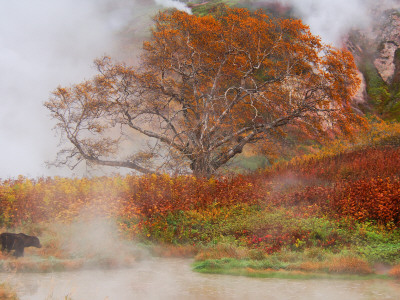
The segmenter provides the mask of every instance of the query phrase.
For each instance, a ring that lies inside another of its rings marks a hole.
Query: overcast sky
[[[71,171],[64,169],[47,169],[44,162],[55,158],[57,150],[58,140],[51,128],[55,125],[43,105],[52,91],[59,85],[69,85],[90,78],[94,73],[92,66],[93,59],[106,54],[116,57],[126,57],[130,53],[121,53],[118,44],[118,32],[132,20],[137,20],[137,24],[130,24],[133,34],[140,35],[147,30],[151,15],[162,6],[172,6],[186,10],[185,6],[172,0],[0,0],[0,174],[0,178],[15,177],[21,174],[30,177],[60,175],[72,175]],[[298,11],[311,26],[312,31],[320,35],[326,42],[336,42],[347,28],[368,22],[368,11],[363,0],[342,0],[338,1],[326,0],[282,0],[296,5]],[[84,175],[80,169],[76,175]]]

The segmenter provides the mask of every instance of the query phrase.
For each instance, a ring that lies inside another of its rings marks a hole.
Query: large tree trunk
[[[193,175],[197,177],[209,178],[213,175],[216,170],[211,166],[211,161],[209,155],[198,156],[195,160],[193,160],[190,166],[191,170],[193,171]]]

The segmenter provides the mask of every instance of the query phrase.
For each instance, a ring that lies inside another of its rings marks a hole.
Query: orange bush
[[[239,176],[231,178],[211,179],[199,179],[192,176],[182,176],[174,177],[167,175],[153,175],[148,176],[100,177],[91,179],[48,178],[41,178],[37,180],[31,180],[23,177],[13,180],[0,181],[0,226],[12,226],[28,222],[56,221],[69,222],[82,213],[86,217],[97,215],[112,217],[123,216],[128,219],[136,216],[150,218],[155,215],[165,214],[172,211],[202,208],[212,204],[218,207],[241,203],[255,203],[258,198],[254,184],[254,180],[250,177]]]
[[[1,283],[0,286],[0,299],[7,300],[17,300],[20,298],[18,298],[16,293],[9,285],[5,283]]]
[[[369,178],[378,176],[387,177],[398,175],[400,167],[400,147],[385,146],[382,147],[362,149],[354,151],[341,153],[335,155],[318,157],[317,156],[302,160],[298,159],[287,164],[283,164],[272,171],[269,177],[282,177],[288,174],[293,173],[304,180],[307,179],[315,179],[332,181],[347,180],[355,180],[363,178]]]
[[[361,221],[374,220],[384,225],[391,223],[400,226],[400,180],[399,176],[400,164],[400,147],[390,146],[380,146],[375,148],[368,148],[350,152],[345,152],[334,155],[302,160],[298,159],[290,163],[282,165],[266,174],[268,188],[264,193],[266,197],[266,201],[275,205],[299,206],[299,214],[311,206],[319,209],[313,212],[320,212],[338,217],[349,216]]]
[[[50,220],[65,221],[70,221],[78,215],[84,207],[92,206],[91,212],[110,212],[115,213],[118,199],[123,190],[117,183],[123,178],[117,177],[105,177],[90,179],[73,179],[56,177],[54,178],[41,178],[34,180],[20,177],[15,180],[10,180],[0,181],[0,225],[11,226],[28,222],[38,222]]]
[[[306,261],[301,263],[297,266],[291,268],[293,269],[307,272],[317,272],[322,271],[325,267],[323,263],[319,262]]]
[[[392,223],[399,225],[400,223],[400,179],[396,177],[379,178],[364,179],[351,182],[341,182],[336,185],[336,191],[330,195],[331,200],[337,211],[342,215],[349,215],[354,217],[359,220],[376,220],[381,223],[385,224]]]
[[[128,194],[124,203],[124,215],[139,214],[149,217],[158,214],[165,214],[172,211],[195,209],[203,208],[212,204],[218,207],[231,205],[241,203],[254,203],[258,200],[258,196],[254,187],[254,180],[250,177],[239,176],[231,178],[212,179],[208,180],[204,179],[200,179],[193,176],[183,176],[173,177],[166,175],[162,175],[158,176],[153,174],[148,176],[136,177],[135,180],[129,180],[129,185]]]
[[[400,265],[398,265],[394,266],[389,272],[389,275],[398,279],[400,279]]]

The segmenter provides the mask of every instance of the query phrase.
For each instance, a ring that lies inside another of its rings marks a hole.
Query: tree
[[[321,43],[300,20],[270,18],[261,11],[254,12],[244,9],[231,9],[226,7],[214,16],[197,16],[178,11],[160,12],[154,19],[151,40],[144,42],[140,66],[133,67],[120,63],[114,63],[107,57],[94,61],[99,73],[91,80],[66,88],[58,87],[45,105],[50,111],[62,136],[68,139],[72,147],[61,149],[57,162],[73,167],[82,160],[95,164],[125,167],[144,173],[154,172],[168,166],[173,162],[183,162],[196,176],[210,176],[243,150],[245,145],[258,142],[280,133],[280,129],[289,124],[303,130],[322,132],[331,127],[340,126],[346,130],[352,129],[347,126],[354,117],[350,107],[351,98],[358,88],[359,82],[351,53]],[[134,133],[138,133],[149,138],[151,149],[139,152],[135,147],[126,158],[118,154],[120,144]]]

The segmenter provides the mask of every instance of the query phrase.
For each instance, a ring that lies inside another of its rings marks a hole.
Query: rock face
[[[359,71],[358,72],[359,77],[361,80],[360,86],[357,92],[354,96],[353,98],[353,102],[355,107],[356,108],[360,106],[364,106],[367,102],[368,96],[367,91],[367,87],[365,79],[363,74]]]
[[[398,48],[395,50],[393,63],[394,65],[394,72],[392,78],[392,84],[400,84],[400,48]]]
[[[352,52],[360,72],[360,76],[362,83],[359,91],[354,98],[354,106],[366,112],[374,112],[384,118],[393,119],[399,119],[398,106],[398,96],[400,84],[400,9],[392,9],[381,10],[377,9],[372,12],[372,21],[369,27],[353,31],[349,33],[344,42],[347,49]]]
[[[400,12],[396,10],[391,10],[384,12],[382,23],[377,29],[377,41],[376,57],[374,61],[374,64],[379,73],[382,78],[387,84],[391,84],[393,81],[396,68],[396,63],[399,64],[399,59],[395,60],[395,55],[396,51],[400,48]],[[397,70],[399,67],[397,65]]]

